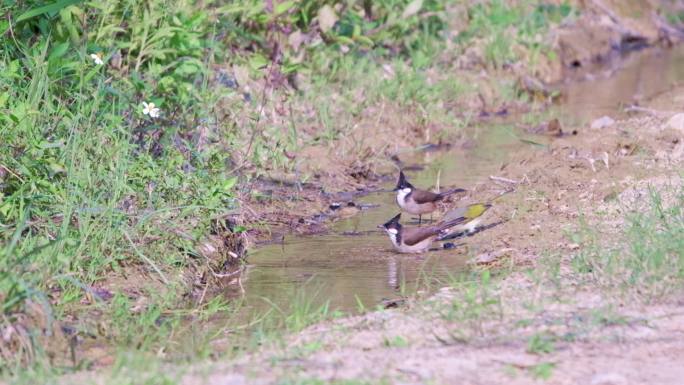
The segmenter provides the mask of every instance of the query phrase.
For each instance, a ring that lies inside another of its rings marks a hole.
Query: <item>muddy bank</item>
[[[684,31],[676,23],[676,17],[682,10],[682,5],[675,2],[658,1],[652,2],[629,2],[610,0],[592,0],[577,2],[580,13],[575,21],[559,27],[553,34],[554,49],[559,55],[560,62],[558,67],[546,74],[541,74],[540,79],[546,82],[567,81],[597,76],[608,76],[613,72],[625,53],[649,47],[658,46],[670,47],[683,39]]]

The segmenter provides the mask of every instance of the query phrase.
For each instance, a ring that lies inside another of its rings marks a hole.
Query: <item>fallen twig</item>
[[[625,108],[624,109],[625,112],[639,112],[648,114],[657,117],[662,118],[669,117],[677,113],[674,111],[665,111],[657,110],[650,108],[642,107],[633,105]]]
[[[153,268],[157,272],[161,279],[164,284],[169,285],[170,283],[161,270],[157,266],[154,262],[147,257],[139,250],[126,231],[122,231],[125,237],[130,243],[132,247],[136,254]]]
[[[489,178],[494,181],[506,183],[511,184],[518,184],[519,182],[514,180],[503,177],[495,176],[491,176],[490,174]]]

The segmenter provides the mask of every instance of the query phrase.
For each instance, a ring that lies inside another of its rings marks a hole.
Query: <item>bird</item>
[[[464,217],[451,219],[450,221],[444,221],[431,226],[421,227],[405,227],[400,224],[401,212],[383,225],[378,225],[378,228],[384,229],[388,235],[396,251],[400,253],[419,253],[428,250],[434,240],[445,232],[449,228],[462,223],[465,219]]]
[[[406,178],[402,170],[400,171],[397,185],[393,191],[397,191],[396,202],[402,210],[414,215],[419,215],[419,225],[422,221],[422,215],[434,212],[437,208],[437,202],[452,194],[467,191],[460,188],[451,189],[440,193],[436,193],[415,188]]]
[[[344,206],[337,204],[336,208],[334,209],[336,213],[339,218],[348,218],[353,216],[357,214],[361,211],[361,208],[352,201],[350,201]],[[331,208],[336,206],[331,205]]]
[[[492,205],[488,203],[476,203],[465,206],[456,208],[447,212],[443,217],[442,222],[448,222],[455,219],[464,218],[463,222],[448,229],[449,233],[454,234],[463,233],[467,235],[470,235],[476,232],[478,227],[482,220],[482,216]]]

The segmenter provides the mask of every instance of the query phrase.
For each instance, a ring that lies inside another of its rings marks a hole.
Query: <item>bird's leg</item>
[[[419,214],[419,224],[418,222],[419,226],[422,222],[422,214]]]

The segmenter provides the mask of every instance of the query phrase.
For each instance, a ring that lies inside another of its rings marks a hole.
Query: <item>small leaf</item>
[[[370,47],[374,46],[374,42],[369,38],[365,36],[361,35],[359,35],[354,37],[354,40],[357,41],[362,44]]]
[[[4,35],[8,30],[9,32],[10,25],[8,20],[0,20],[0,35]]]
[[[32,9],[28,11],[17,17],[16,21],[17,23],[47,13],[51,13],[56,12],[64,8],[77,3],[81,2],[83,0],[60,0],[56,2],[45,6]]]
[[[57,59],[63,56],[67,51],[69,47],[69,43],[68,42],[64,42],[55,46],[52,50],[49,56],[48,61],[52,61]]]
[[[252,67],[252,69],[257,70],[267,66],[269,61],[268,60],[265,56],[258,54],[254,54],[249,60],[250,67]]]
[[[243,66],[235,65],[233,67],[233,74],[239,86],[244,87],[248,83],[250,78],[249,75],[249,69]]]
[[[201,64],[196,63],[198,62],[188,60],[183,62],[175,69],[174,73],[181,76],[185,76],[195,74],[201,71]]]
[[[295,51],[298,50],[302,43],[304,39],[304,35],[302,34],[301,30],[295,30],[295,31],[291,33],[288,37],[288,42],[289,44]]]
[[[94,76],[99,73],[99,69],[101,69],[97,66],[92,66],[88,72],[84,75],[84,80],[87,82],[91,81]]]
[[[288,11],[295,5],[295,1],[286,1],[276,5],[274,12],[276,16],[280,15]]]
[[[359,24],[355,24],[353,28],[352,37],[355,38],[360,35],[361,35],[361,27]]]
[[[49,162],[49,167],[52,174],[52,175],[61,174],[65,174],[66,172],[66,168],[61,163],[57,162]]]
[[[336,38],[337,42],[346,45],[353,45],[356,43],[351,38],[344,36],[336,36]]]
[[[236,185],[237,181],[237,177],[232,177],[230,178],[224,182],[223,189],[225,193],[230,192],[231,189]]]
[[[320,30],[325,33],[326,32],[333,28],[338,19],[338,18],[333,8],[326,4],[318,10],[318,19]]]
[[[407,5],[402,14],[402,18],[408,18],[417,14],[421,9],[423,4],[423,0],[413,0],[412,2]]]

